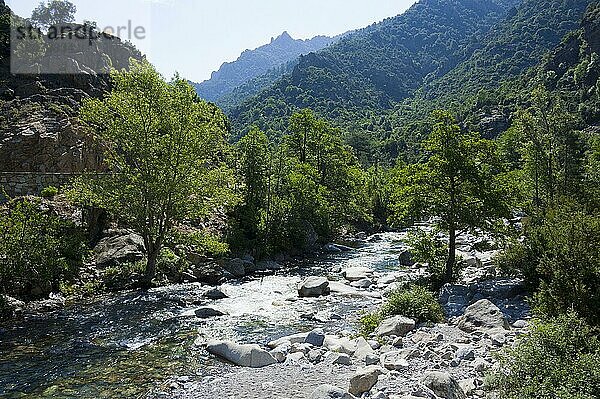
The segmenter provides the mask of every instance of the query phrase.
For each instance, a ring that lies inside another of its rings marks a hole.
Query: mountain
[[[411,96],[426,81],[443,75],[471,56],[484,36],[496,23],[504,18],[510,8],[518,4],[518,0],[421,0],[403,14],[351,34],[324,50],[301,57],[298,65],[289,73],[268,88],[231,111],[230,116],[237,130],[243,132],[253,123],[275,136],[285,130],[288,117],[297,109],[310,107],[321,115],[345,125],[355,124],[366,116],[391,108],[398,102]]]
[[[380,121],[376,121],[369,126],[369,133],[388,139],[386,152],[393,157],[408,151],[414,151],[426,133],[425,121],[432,110],[442,108],[449,109],[468,125],[488,137],[494,137],[509,127],[511,114],[519,105],[515,100],[506,98],[516,95],[517,89],[523,86],[522,78],[529,70],[542,62],[543,57],[556,48],[568,33],[578,28],[586,10],[595,1],[587,0],[523,0],[518,6],[510,9],[507,15],[490,29],[475,46],[470,56],[444,75],[424,82],[414,96],[399,103]]]
[[[253,50],[245,50],[236,61],[223,64],[218,71],[212,73],[211,79],[203,82],[194,84],[200,97],[209,101],[219,103],[219,99],[230,93],[235,89],[251,80],[278,68],[296,59],[301,55],[320,50],[328,46],[337,39],[324,36],[318,36],[308,40],[293,39],[286,31],[279,36],[271,39],[270,43]]]

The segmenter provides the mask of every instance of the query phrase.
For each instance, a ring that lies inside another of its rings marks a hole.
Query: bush
[[[57,195],[59,190],[55,187],[54,186],[50,186],[43,189],[42,190],[40,194],[41,197],[46,198],[51,198]]]
[[[400,315],[415,319],[418,323],[428,321],[438,323],[444,321],[444,314],[443,310],[432,293],[420,286],[413,286],[408,289],[399,289],[391,293],[387,299],[381,310],[381,317],[388,317],[396,315]]]
[[[47,211],[41,209],[40,204],[34,201],[22,199],[12,200],[6,207],[0,209],[0,293],[18,296],[42,296],[59,288],[59,283],[74,278],[83,262],[83,258],[86,251],[85,241],[83,235],[72,222],[63,220]]]
[[[505,349],[498,355],[499,369],[489,375],[486,381],[488,389],[496,391],[502,399],[544,399],[548,398],[565,399],[594,399],[600,397],[600,344],[597,333],[581,319],[570,313],[550,322],[536,322],[530,333],[522,338],[514,347]]]
[[[500,267],[521,274],[532,290],[536,291],[533,303],[536,310],[541,316],[554,317],[572,310],[592,325],[600,326],[600,216],[588,214],[574,207],[564,206],[557,209],[549,211],[542,220],[534,220],[525,228],[525,241],[512,243],[497,260]]]
[[[363,337],[368,338],[370,334],[374,332],[382,321],[382,317],[380,313],[377,312],[373,313],[367,313],[363,314],[359,321],[359,332]]]

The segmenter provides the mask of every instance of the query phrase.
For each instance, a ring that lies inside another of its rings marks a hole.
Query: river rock
[[[328,295],[330,294],[329,282],[327,278],[321,277],[308,277],[304,282],[299,285],[298,289],[298,293],[300,297],[316,297]]]
[[[401,266],[409,266],[407,267],[414,265],[413,256],[412,252],[409,250],[403,250],[399,255],[399,262]]]
[[[349,355],[353,355],[357,348],[355,340],[351,340],[346,337],[339,338],[335,336],[326,336],[324,343],[325,347],[332,352],[343,353]]]
[[[214,317],[219,317],[224,315],[226,314],[216,309],[210,308],[206,307],[208,308],[202,308],[195,310],[195,314],[198,318],[202,319],[206,319]]]
[[[414,329],[416,324],[415,321],[409,318],[401,316],[396,316],[391,318],[385,319],[376,330],[376,334],[379,336],[392,336],[390,335],[402,336]]]
[[[256,263],[255,267],[255,271],[274,271],[281,270],[283,267],[278,263],[274,261],[261,261]]]
[[[207,348],[208,352],[231,362],[239,366],[246,367],[259,368],[271,365],[277,363],[277,360],[270,353],[256,345],[243,345],[228,341],[212,341],[208,343]]]
[[[234,277],[239,278],[246,276],[247,268],[249,272],[253,268],[253,263],[245,261],[239,258],[235,258],[225,262],[224,269],[234,276]]]
[[[332,361],[332,364],[347,365],[349,365],[348,366],[352,364],[352,360],[350,356],[346,354],[342,353],[338,353],[340,354],[335,354]]]
[[[310,399],[352,399],[355,397],[343,390],[337,387],[329,385],[321,385],[314,390],[309,398]]]
[[[370,287],[373,283],[369,278],[365,278],[357,281],[353,281],[350,285],[353,287],[357,288],[366,289]]]
[[[439,397],[445,399],[463,399],[466,397],[458,383],[449,373],[441,372],[427,372],[420,382],[426,387],[430,389]]]
[[[358,337],[355,342],[356,342],[356,349],[354,353],[354,357],[362,361],[366,361],[366,357],[369,355],[374,353],[374,351],[370,345],[366,340],[366,339],[362,337]]]
[[[203,296],[209,299],[216,300],[224,299],[229,297],[221,290],[216,288],[210,290],[206,292]]]
[[[364,267],[350,267],[352,268],[345,269],[342,273],[345,279],[351,282],[367,279],[374,274],[371,269]]]
[[[304,342],[310,344],[314,346],[320,347],[324,345],[323,344],[325,339],[325,333],[320,329],[315,329],[309,333]]]
[[[381,362],[384,367],[389,370],[394,370],[398,371],[407,369],[409,366],[409,364],[405,357],[403,353],[399,351],[395,351],[391,352],[388,352],[381,355]]]
[[[370,391],[377,382],[380,375],[384,374],[386,372],[379,366],[369,366],[357,370],[355,374],[350,378],[349,392],[354,395],[359,396],[365,393]]]
[[[291,345],[296,344],[304,343],[309,333],[299,333],[294,335],[285,336],[276,340],[274,340],[268,343],[268,347],[274,349],[282,345],[287,344]]]
[[[466,308],[464,315],[458,320],[458,327],[465,332],[473,332],[479,329],[489,330],[492,329],[509,329],[510,327],[508,322],[500,309],[489,300],[483,299]]]

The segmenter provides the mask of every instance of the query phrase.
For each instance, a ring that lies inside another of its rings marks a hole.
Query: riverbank
[[[351,377],[367,363],[351,353],[349,365],[333,364],[336,352],[325,347],[303,348],[288,354],[285,361],[262,369],[241,368],[222,361],[206,351],[207,341],[216,339],[249,344],[259,344],[267,350],[269,342],[279,338],[320,328],[328,336],[355,339],[360,315],[377,307],[382,302],[380,295],[401,280],[422,273],[421,267],[405,268],[400,266],[399,257],[406,247],[403,233],[385,233],[366,238],[356,251],[333,253],[263,276],[250,276],[223,284],[218,288],[227,296],[216,300],[212,287],[198,283],[161,287],[144,292],[132,291],[106,295],[45,314],[32,315],[5,325],[0,335],[0,355],[5,361],[0,373],[1,396],[10,397],[112,398],[133,397],[168,398],[217,397],[256,398],[308,398],[317,386],[327,382],[347,391]],[[381,391],[388,395],[404,392],[427,369],[449,370],[458,379],[476,378],[471,360],[462,361],[455,367],[437,353],[448,358],[455,345],[472,345],[476,356],[489,362],[491,352],[497,348],[486,336],[461,331],[452,316],[447,323],[434,326],[419,326],[402,340],[404,345],[397,350],[427,347],[408,360],[410,370],[388,371],[371,391],[373,398]],[[512,321],[526,316],[527,311],[517,282],[495,283],[474,283],[473,278],[486,279],[495,273],[483,254],[473,253],[486,264],[465,269],[464,284],[451,287],[444,304],[447,311],[464,312],[466,306],[484,296],[490,297]],[[317,298],[298,298],[298,285],[309,276],[326,277],[333,289],[331,295]],[[371,287],[353,287],[344,277],[343,270],[361,266],[370,270]],[[208,318],[199,317],[198,309],[215,309],[224,315]],[[391,348],[382,341],[383,346],[372,350],[375,358]],[[511,341],[522,329],[507,330],[505,344]],[[444,337],[440,342],[436,339],[441,333]]]

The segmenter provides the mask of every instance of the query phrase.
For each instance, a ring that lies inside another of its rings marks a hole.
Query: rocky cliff
[[[10,21],[23,22],[0,0],[0,172],[70,173],[99,168],[100,161],[97,149],[93,144],[89,134],[77,119],[78,111],[83,99],[90,97],[101,97],[110,87],[107,71],[112,67],[119,69],[128,67],[130,58],[142,59],[141,54],[133,47],[117,38],[96,34],[90,42],[92,50],[104,60],[105,65],[99,66],[107,72],[98,72],[99,65],[87,65],[84,52],[73,51],[71,56],[56,61],[69,66],[69,73],[55,74],[11,74]],[[51,46],[47,46],[45,62],[52,61],[50,57]],[[82,25],[72,25],[74,29]]]

